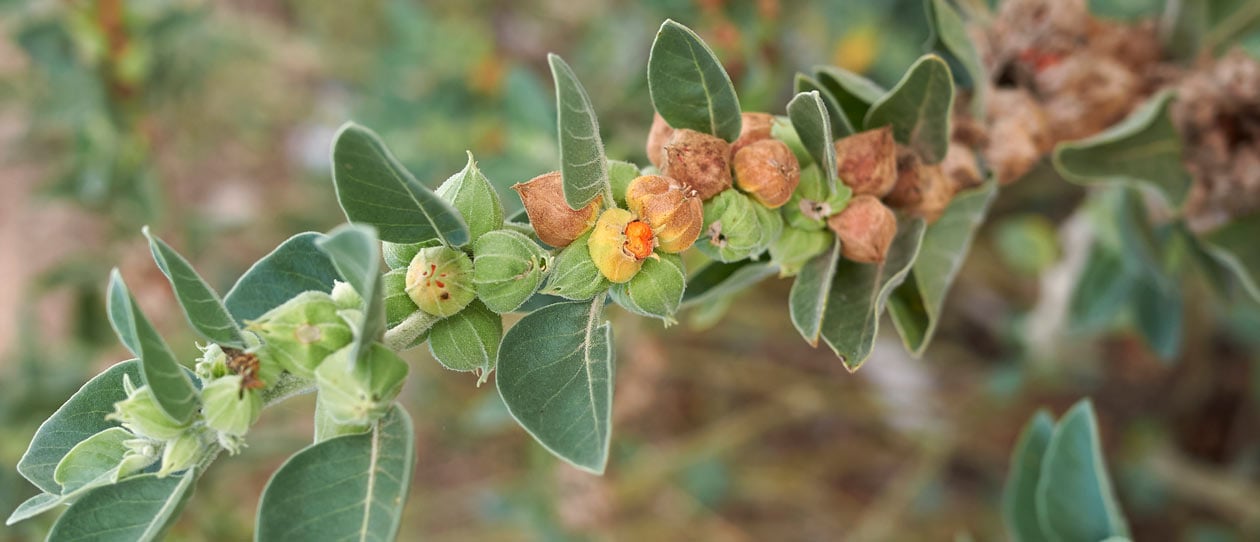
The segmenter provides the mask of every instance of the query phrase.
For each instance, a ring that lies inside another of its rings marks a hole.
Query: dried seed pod
[[[768,208],[777,208],[788,202],[800,181],[800,166],[794,155],[785,143],[771,139],[764,139],[748,145],[736,153],[734,161],[735,181],[738,187]]]
[[[1000,183],[1007,184],[1021,177],[1034,167],[1044,153],[1049,151],[1054,143],[1050,131],[1049,122],[1043,108],[1027,90],[1021,89],[1014,90],[998,89],[987,100],[988,115],[992,122],[988,130],[988,145],[984,152],[985,158]]]
[[[537,290],[550,266],[551,258],[538,244],[519,232],[508,230],[497,230],[486,233],[474,243],[474,264],[473,281],[477,295],[488,308],[497,313],[506,313],[517,309]]]
[[[712,259],[724,262],[732,262],[761,254],[782,231],[783,223],[779,212],[758,204],[746,195],[738,191],[725,191],[705,204],[704,214],[706,220],[705,233],[695,246]]]
[[[975,154],[969,147],[957,142],[951,142],[944,158],[940,165],[941,170],[954,188],[955,192],[980,185],[983,181]]]
[[[944,173],[940,164],[923,165],[914,152],[903,149],[898,152],[898,179],[894,188],[885,199],[889,205],[925,219],[930,223],[938,219],[948,205],[955,192],[955,185]]]
[[[443,246],[420,249],[413,259],[406,273],[405,290],[416,306],[425,312],[436,316],[445,317],[453,315],[461,310],[476,297],[475,288],[472,281],[473,275],[473,264],[471,259],[461,251]]]
[[[864,194],[882,198],[892,189],[897,179],[897,152],[891,126],[887,126],[862,132],[837,140],[835,144],[838,177],[846,185],[850,187],[855,195]]]
[[[853,198],[844,210],[828,219],[828,225],[839,238],[841,243],[843,256],[852,261],[863,263],[876,263],[884,261],[897,230],[896,216],[875,197],[867,195],[858,195]]]
[[[668,253],[680,252],[692,246],[700,234],[703,224],[703,206],[701,200],[672,178],[656,175],[639,176],[629,183],[626,192],[626,204],[631,213],[648,223],[652,229],[660,251]]]
[[[657,113],[655,113],[646,144],[646,153],[650,162],[659,169],[663,168],[664,160],[664,148],[668,143],[674,134],[675,130]]]
[[[599,218],[588,242],[591,259],[604,277],[614,283],[623,283],[629,281],[640,270],[644,259],[652,254],[654,242],[651,227],[646,223],[635,219],[631,213],[623,209],[607,209]]]
[[[669,142],[664,149],[664,162],[661,168],[662,174],[676,180],[685,187],[695,191],[702,200],[707,200],[732,186],[732,180],[730,170],[730,145],[721,138],[687,129],[675,130]]]
[[[596,219],[602,200],[602,196],[597,197],[589,204],[578,210],[571,209],[565,199],[561,172],[550,172],[536,177],[524,183],[518,183],[512,187],[520,196],[531,224],[540,239],[549,245],[559,248],[564,247],[590,229]]]
[[[774,116],[767,113],[753,112],[744,112],[742,116],[741,132],[739,136],[731,145],[731,157],[736,156],[741,149],[751,144],[771,138],[771,134],[774,123]]]

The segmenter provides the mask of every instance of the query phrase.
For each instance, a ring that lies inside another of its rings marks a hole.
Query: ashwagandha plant
[[[670,20],[661,25],[647,64],[648,86],[657,115],[646,146],[650,167],[606,158],[593,102],[561,57],[549,56],[557,97],[560,169],[513,186],[525,209],[510,218],[470,152],[467,166],[432,191],[403,168],[373,131],[351,123],[341,128],[332,145],[333,182],[349,224],[326,233],[298,233],[259,261],[221,298],[174,249],[146,230],[153,256],[193,327],[206,341],[192,370],[178,360],[138,307],[118,272],[109,279],[108,314],[120,340],[136,355],[90,380],[38,430],[18,470],[43,492],[14,511],[10,523],[68,504],[48,537],[53,540],[152,540],[172,524],[205,468],[223,452],[237,453],[262,409],[298,394],[316,392],[315,440],[275,471],[260,500],[256,540],[391,539],[397,534],[415,460],[411,420],[396,400],[410,369],[398,353],[425,344],[442,365],[486,382],[493,371],[498,392],[513,418],[549,452],[583,470],[602,474],[609,458],[615,360],[608,304],[671,324],[681,309],[719,300],[773,275],[794,278],[788,302],[792,322],[809,345],[826,344],[852,372],[869,358],[885,310],[912,354],[922,354],[934,334],[946,294],[1001,183],[1017,179],[1051,150],[1058,169],[1076,180],[1162,183],[1167,166],[1181,172],[1178,134],[1165,116],[1168,94],[1160,94],[1111,130],[1047,149],[1003,146],[1024,141],[993,106],[994,60],[968,38],[963,17],[950,3],[934,0],[927,5],[941,54],[925,54],[889,90],[845,70],[826,67],[799,76],[783,115],[741,111],[734,86],[715,55],[694,32]],[[1036,527],[1060,540],[1076,540],[1078,517],[1066,510],[1076,489],[1114,505],[1101,463],[1091,406],[1071,410],[1056,428],[1039,416],[1024,439],[1016,461],[1039,466],[1040,479],[1013,478],[1007,501],[1036,509]],[[1232,256],[1227,243],[1205,251],[1254,288],[1254,266]],[[1123,520],[1106,514],[1105,536],[1124,536]],[[961,67],[971,89],[956,93],[953,64]],[[525,313],[504,331],[505,314]],[[975,135],[1010,130],[1001,140]]]

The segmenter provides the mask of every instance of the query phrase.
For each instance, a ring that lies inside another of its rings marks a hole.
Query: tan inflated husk
[[[602,196],[597,197],[583,208],[576,210],[570,208],[565,199],[561,172],[550,172],[536,177],[523,183],[518,183],[512,187],[520,196],[531,224],[539,238],[549,245],[559,248],[566,246],[591,228],[595,221],[602,201]]]
[[[897,229],[896,217],[891,210],[874,197],[869,195],[858,195],[853,198],[844,210],[828,219],[828,225],[840,239],[843,257],[853,261],[863,263],[876,263],[884,261]]]
[[[770,139],[775,117],[767,113],[755,112],[746,112],[741,114],[741,131],[739,136],[731,145],[731,157],[736,156],[740,150],[747,146],[760,141]]]
[[[730,145],[721,138],[687,129],[681,129],[675,131],[669,142],[664,149],[664,160],[661,169],[663,175],[673,178],[685,187],[695,191],[702,200],[707,200],[732,186],[732,179],[730,169]]]
[[[800,167],[796,158],[787,145],[780,141],[772,139],[765,139],[746,146],[736,154],[734,159],[735,181],[738,187],[766,207],[777,208],[788,202],[800,181]]]
[[[692,246],[700,234],[703,226],[703,209],[701,199],[690,191],[684,190],[680,183],[670,178],[657,175],[640,176],[629,183],[626,193],[626,203],[631,213],[650,225],[656,238],[659,250],[668,253],[680,252]]]
[[[855,195],[864,194],[882,198],[892,189],[897,179],[896,146],[890,125],[880,128],[861,132],[841,139],[835,142],[837,173],[841,182],[850,187]]]

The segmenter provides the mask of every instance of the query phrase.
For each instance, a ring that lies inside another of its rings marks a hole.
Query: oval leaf
[[[787,109],[790,120],[803,145],[825,175],[829,194],[835,194],[837,190],[837,168],[834,141],[827,109],[818,91],[799,94],[788,103]]]
[[[1040,476],[1043,458],[1054,430],[1054,420],[1048,412],[1040,409],[1024,428],[1013,451],[1002,500],[1002,514],[1009,534],[1015,542],[1050,542],[1042,532],[1036,511],[1036,490]]]
[[[1036,509],[1042,530],[1051,540],[1103,540],[1112,536],[1129,536],[1128,527],[1116,501],[1101,451],[1101,444],[1092,403],[1087,399],[1079,402],[1066,413],[1058,424],[1047,446],[1037,486]]]
[[[240,277],[224,299],[224,304],[238,322],[255,319],[304,291],[315,291],[330,292],[339,275],[329,258],[315,243],[325,235],[313,232],[304,232],[291,237],[254,264]]]
[[[729,76],[711,49],[690,29],[672,20],[666,20],[660,28],[651,49],[648,64],[648,82],[650,95],[654,108],[669,125],[677,129],[689,129],[713,135],[732,142],[740,135],[742,120],[741,111],[735,90]]]
[[[910,147],[928,164],[939,163],[944,157],[949,143],[951,115],[954,97],[954,87],[950,69],[943,59],[935,55],[925,55],[912,65],[897,85],[872,105],[865,118],[864,127],[868,129],[891,125],[897,142]]]
[[[393,541],[399,531],[403,506],[407,498],[415,462],[414,433],[410,417],[398,404],[388,414],[379,420],[370,432],[333,437],[311,445],[289,458],[273,475],[263,492],[257,515],[255,537],[256,541]]]
[[[558,126],[561,167],[565,199],[571,209],[581,209],[602,194],[611,194],[609,180],[608,165],[599,131],[598,121],[588,95],[570,68],[558,55],[549,54],[548,58],[555,83],[558,117]],[[614,205],[614,201],[607,201],[606,205]]]
[[[797,73],[794,80],[794,93],[799,94],[817,91],[825,104],[834,137],[844,137],[856,133],[836,99],[815,79],[803,73]]]
[[[950,203],[943,215],[925,231],[922,248],[905,283],[896,289],[889,301],[889,310],[895,326],[908,350],[915,356],[921,356],[935,332],[946,295],[969,252],[971,243],[997,192],[997,183],[991,180],[982,186],[957,195]]]
[[[380,285],[381,280],[380,265],[380,244],[373,229],[367,226],[350,224],[341,226],[330,232],[326,238],[317,241],[317,246],[326,253],[344,280],[352,286],[366,302],[361,322],[355,328],[356,337],[350,352],[351,359],[357,359],[367,351],[367,345],[381,339],[386,327],[385,305]]]
[[[789,306],[792,323],[811,346],[816,347],[819,339],[834,277],[841,252],[840,240],[836,237],[830,249],[812,259],[802,268],[791,288],[789,296]]]
[[[1181,139],[1169,116],[1169,107],[1174,95],[1166,90],[1152,98],[1119,123],[1100,133],[1082,140],[1061,143],[1054,149],[1053,162],[1056,170],[1066,178],[1080,184],[1117,183],[1144,185],[1155,188],[1175,208],[1183,203],[1190,184],[1190,178],[1181,161]]]
[[[414,178],[397,160],[375,133],[354,123],[347,123],[341,127],[334,139],[332,153],[333,177],[337,198],[349,221],[369,224],[377,227],[381,240],[398,243],[416,243],[439,238],[448,245],[459,246],[470,242],[469,229],[463,218],[452,206]]]
[[[184,474],[159,478],[154,474],[138,475],[113,484],[94,489],[72,505],[58,519],[48,536],[48,540],[68,540],[98,542],[137,542],[158,540],[175,520],[189,497],[197,473],[190,471]]]
[[[892,290],[902,283],[914,263],[921,246],[925,228],[922,219],[899,220],[898,230],[884,262],[877,264],[858,263],[842,258],[838,259],[830,290],[830,296],[824,311],[821,337],[835,352],[849,371],[856,371],[870,355],[879,326],[879,321]]]
[[[551,453],[581,469],[598,474],[602,473],[606,465],[610,442],[613,358],[610,324],[605,321],[601,323],[605,295],[599,295],[591,302],[553,304],[525,316],[505,334],[499,351],[497,388],[507,408],[517,422]]]
[[[243,348],[245,344],[239,327],[236,321],[228,311],[217,293],[207,284],[186,259],[158,237],[153,236],[146,225],[142,230],[150,244],[150,248],[154,259],[159,268],[168,279],[179,303],[192,327],[207,339],[216,343]]]
[[[198,393],[192,382],[163,339],[137,306],[116,268],[111,273],[111,278],[108,293],[108,310],[109,318],[121,340],[140,359],[142,380],[152,388],[157,402],[164,412],[173,419],[182,422],[189,420],[197,411],[199,404]]]
[[[854,129],[858,131],[863,130],[866,115],[872,105],[882,97],[886,92],[884,88],[864,77],[839,67],[819,67],[815,69],[816,78],[820,84],[835,100]]]

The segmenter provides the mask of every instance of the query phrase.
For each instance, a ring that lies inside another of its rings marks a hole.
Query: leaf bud
[[[730,145],[724,140],[715,136],[687,129],[680,129],[675,132],[664,149],[664,163],[661,169],[662,175],[675,179],[687,189],[694,190],[702,200],[708,200],[732,186],[732,180],[730,170]]]
[[[891,126],[885,126],[881,128],[861,132],[841,139],[835,142],[837,173],[840,180],[852,189],[853,194],[865,194],[883,198],[892,188],[897,179],[897,150]]]
[[[539,245],[523,234],[508,230],[497,230],[483,234],[474,244],[473,282],[477,297],[491,310],[498,313],[506,313],[517,309],[536,292],[550,266],[551,258]]]
[[[660,250],[667,253],[678,253],[692,246],[700,234],[703,224],[703,205],[699,198],[685,190],[681,184],[671,178],[655,175],[639,176],[629,183],[626,192],[626,203],[631,213],[649,224],[655,236]]]
[[[622,209],[607,209],[599,218],[588,242],[590,257],[603,276],[613,283],[622,283],[631,279],[641,268],[643,260],[652,254],[654,242],[651,227],[646,223],[635,219],[629,211]]]
[[[437,316],[446,317],[457,313],[477,296],[472,282],[473,272],[473,262],[463,251],[442,246],[421,249],[413,259],[407,270],[405,285],[406,292],[419,308],[425,312]]]
[[[852,261],[863,263],[876,263],[884,261],[897,230],[896,216],[875,197],[868,195],[856,195],[844,210],[828,219],[828,225],[839,238],[842,246],[842,255]]]
[[[563,182],[561,172],[550,172],[536,177],[524,183],[517,184],[512,187],[520,196],[531,224],[541,240],[549,245],[559,248],[567,246],[575,239],[590,229],[598,214],[602,200],[602,195],[597,197],[585,207],[575,210],[569,207],[564,195]]]
[[[333,288],[330,294],[333,301],[339,309],[363,309],[363,299],[355,289],[349,283],[335,279]],[[414,252],[410,252],[407,262],[414,257]],[[398,267],[405,267],[405,264]]]
[[[740,189],[749,194],[765,207],[777,208],[788,202],[800,181],[800,166],[794,155],[785,143],[770,138],[749,144],[736,153],[734,158],[735,182]]]

